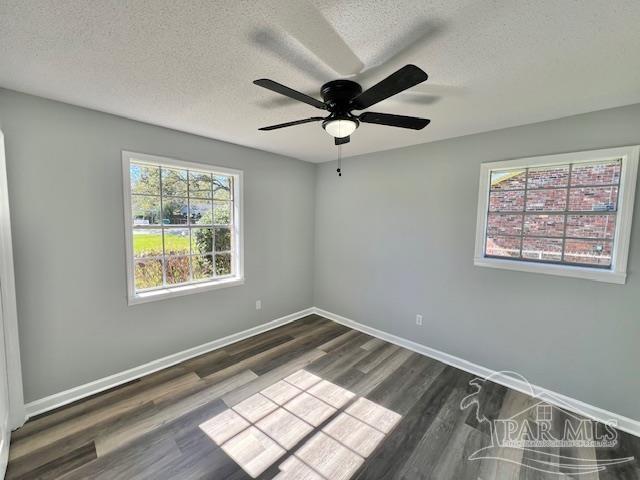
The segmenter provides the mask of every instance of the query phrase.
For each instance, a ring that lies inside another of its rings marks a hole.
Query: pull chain
[[[339,177],[343,176],[342,175],[341,170],[342,152],[342,145],[339,145],[337,146],[338,150],[338,165],[337,172]]]

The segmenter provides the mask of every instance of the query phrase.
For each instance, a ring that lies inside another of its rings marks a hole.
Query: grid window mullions
[[[601,241],[606,242],[611,241],[611,239],[594,237],[563,236],[543,235],[530,235],[508,234],[498,233],[500,234],[490,235],[492,237],[522,238],[533,239],[553,239],[557,240],[562,239],[574,240],[595,241]],[[220,251],[215,253],[221,253]]]
[[[568,164],[514,169],[510,171],[491,172],[485,242],[485,255],[489,257],[508,258],[524,261],[539,261],[543,263],[557,263],[580,266],[611,268],[615,224],[617,219],[618,200],[620,183],[621,160],[583,164]],[[553,221],[545,223],[545,217],[562,218],[561,235]],[[521,216],[520,228],[514,230],[513,218]],[[591,210],[570,210],[576,206],[591,206]],[[534,181],[536,185],[530,185],[530,171],[535,171]],[[527,219],[540,219],[540,225],[533,225]],[[556,193],[545,196],[544,192],[567,192],[564,196]],[[515,188],[501,188],[502,181],[510,187],[515,185]],[[577,169],[579,181],[574,181],[574,174]],[[550,172],[549,177],[545,178],[545,171]],[[605,177],[611,181],[602,181]]]
[[[566,232],[567,234],[568,215],[569,214],[565,213],[564,218],[562,245],[560,261],[562,262],[566,262],[565,254],[566,250],[567,238]],[[569,178],[568,187],[566,193],[566,210],[568,211],[570,207],[571,185],[573,167],[572,163],[569,167]]]
[[[513,192],[529,190],[565,190],[569,188],[589,188],[610,187],[614,187],[619,186],[619,183],[614,183],[610,184],[586,184],[562,186],[529,187],[527,188],[499,189],[493,190],[491,191],[509,192]]]
[[[227,277],[234,274],[235,253],[233,249],[235,230],[233,224],[233,176],[211,172],[194,171],[187,168],[169,167],[131,162],[130,175],[131,189],[133,246],[135,291],[140,292],[184,285]],[[220,210],[217,218],[214,210],[217,206]],[[216,245],[227,248],[216,249]],[[217,239],[216,234],[224,236]]]

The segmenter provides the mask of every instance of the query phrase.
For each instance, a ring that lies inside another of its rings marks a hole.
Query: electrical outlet
[[[416,317],[416,325],[421,326],[422,326],[423,316],[421,314],[417,314]]]
[[[262,307],[261,300],[256,300],[255,305],[256,310],[261,310]]]

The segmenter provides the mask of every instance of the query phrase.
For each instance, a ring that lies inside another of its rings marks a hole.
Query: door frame
[[[0,292],[2,303],[4,326],[5,349],[6,353],[9,400],[9,426],[13,430],[22,426],[26,420],[26,412],[24,402],[18,328],[16,295],[11,228],[5,148],[4,135],[0,128]]]

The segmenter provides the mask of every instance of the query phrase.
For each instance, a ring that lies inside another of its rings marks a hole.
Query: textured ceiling
[[[134,119],[312,161],[334,160],[337,148],[319,124],[308,124],[270,132],[258,132],[259,127],[317,115],[320,111],[306,105],[293,103],[251,83],[254,79],[266,77],[319,97],[320,84],[336,78],[354,78],[366,88],[406,63],[415,63],[430,74],[429,80],[415,89],[379,104],[370,110],[428,117],[433,123],[420,132],[368,124],[362,125],[343,149],[343,156],[360,154],[640,102],[640,2],[636,0],[429,1],[421,0],[318,0],[308,4],[299,1],[87,0],[44,1],[38,0],[1,0],[0,5],[0,86],[117,114]]]

